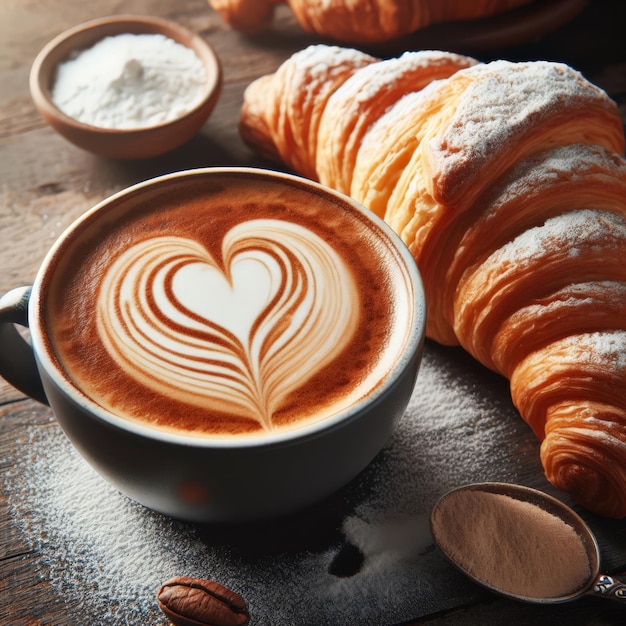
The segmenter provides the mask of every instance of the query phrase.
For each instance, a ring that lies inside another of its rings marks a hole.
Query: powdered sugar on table
[[[115,491],[79,457],[54,422],[23,432],[8,486],[9,503],[17,527],[42,556],[42,577],[50,581],[54,594],[74,605],[85,623],[112,624],[164,624],[155,599],[159,584],[173,575],[189,575],[216,580],[244,596],[256,624],[306,625],[314,615],[316,625],[396,623],[470,601],[477,590],[453,570],[433,548],[428,528],[429,511],[442,493],[463,483],[485,480],[523,481],[525,476],[540,474],[536,440],[509,403],[506,382],[481,369],[460,351],[428,345],[414,396],[390,443],[368,468],[342,492],[302,514],[262,523],[239,526],[201,526],[176,521],[145,509]],[[527,441],[526,455],[516,448],[520,440]]]

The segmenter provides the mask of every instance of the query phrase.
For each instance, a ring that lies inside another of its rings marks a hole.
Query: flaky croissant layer
[[[464,56],[438,51],[419,51],[383,61],[352,49],[318,45],[295,54],[272,75],[257,80],[246,89],[240,127],[243,139],[264,156],[282,161],[296,172],[347,193],[386,220],[400,235],[413,254],[423,276],[428,306],[428,337],[446,345],[463,345],[479,362],[509,378],[514,405],[541,440],[541,459],[548,479],[592,511],[611,517],[626,517],[626,168],[623,125],[613,100],[573,69],[560,63],[499,61],[483,64]]]
[[[432,24],[444,22],[471,20],[492,16],[529,3],[533,0],[355,0],[348,2],[344,0],[208,0],[212,8],[218,12],[227,23],[237,30],[250,34],[264,30],[272,23],[275,5],[288,4],[303,29],[345,43],[372,43],[383,42],[409,34]]]

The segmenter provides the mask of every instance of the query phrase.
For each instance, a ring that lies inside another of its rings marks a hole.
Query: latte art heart
[[[259,219],[241,223],[230,230],[222,241],[221,258],[214,258],[200,242],[185,238],[168,236],[150,238],[129,248],[116,259],[107,272],[99,289],[97,307],[98,332],[107,350],[125,372],[155,392],[197,406],[255,420],[266,430],[274,429],[272,417],[286,397],[330,363],[350,342],[360,314],[359,294],[353,276],[334,249],[312,231],[293,223],[271,219]]]

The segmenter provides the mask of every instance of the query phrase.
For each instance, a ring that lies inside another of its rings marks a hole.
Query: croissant
[[[237,30],[250,34],[263,30],[272,23],[275,5],[288,4],[304,30],[346,43],[380,43],[406,35],[432,24],[450,21],[472,20],[495,15],[531,2],[532,0],[428,0],[357,0],[349,2],[342,0],[209,0],[209,4],[229,24]]]
[[[390,224],[411,250],[421,271],[427,296],[429,338],[445,345],[461,345],[481,363],[509,379],[513,403],[542,442],[540,456],[548,480],[592,511],[610,517],[626,517],[626,171],[623,125],[613,100],[567,65],[540,61],[479,63],[470,58],[437,51],[409,52],[396,59],[380,60],[354,50],[317,44],[295,54],[273,74],[256,80],[245,91],[240,123],[241,137],[264,156],[282,161],[293,170],[352,196]]]

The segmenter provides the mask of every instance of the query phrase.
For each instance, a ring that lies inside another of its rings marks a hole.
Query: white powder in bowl
[[[193,50],[163,35],[157,34],[123,34],[104,38],[89,49],[76,52],[73,58],[59,65],[52,91],[53,102],[67,115],[83,123],[102,128],[127,129],[149,127],[181,117],[199,103],[206,90],[206,71],[204,65]]]

